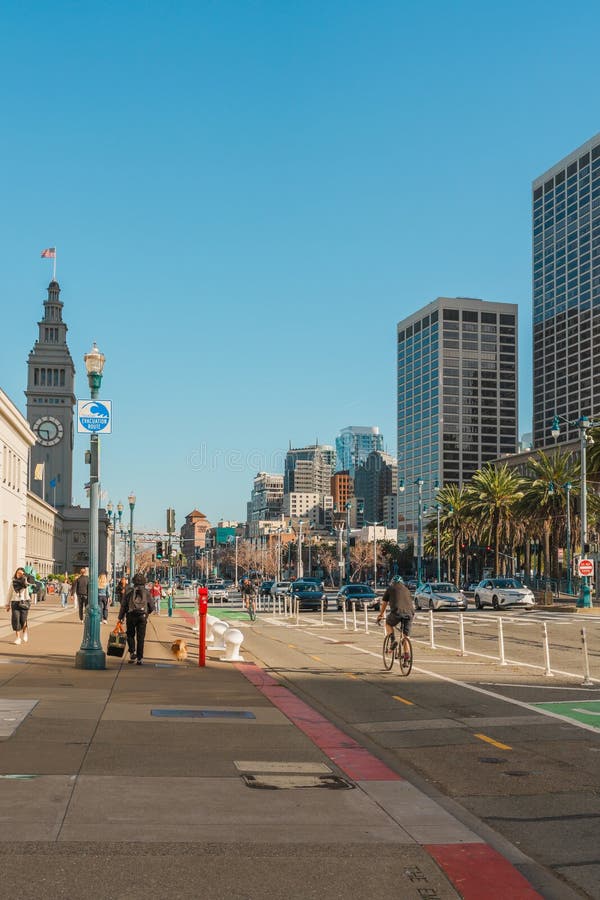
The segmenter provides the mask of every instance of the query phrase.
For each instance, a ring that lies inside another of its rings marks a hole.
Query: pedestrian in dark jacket
[[[89,579],[87,567],[81,567],[80,574],[73,583],[72,589],[72,593],[77,596],[79,616],[81,622],[83,621],[84,609],[88,604]]]
[[[14,643],[19,645],[23,642],[28,642],[28,624],[27,622],[30,603],[27,577],[22,567],[18,567],[16,571],[10,585],[5,608],[11,611],[11,623],[16,636]]]
[[[141,666],[143,658],[145,637],[148,615],[155,611],[154,600],[145,585],[146,580],[143,574],[137,573],[133,579],[133,585],[126,590],[120,608],[118,618],[121,623],[126,618],[126,630],[128,646],[130,655],[129,664],[136,662]]]

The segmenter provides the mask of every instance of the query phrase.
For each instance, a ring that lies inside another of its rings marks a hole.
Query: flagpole
[[[53,281],[56,281],[56,248],[55,246],[55,251],[53,259]]]

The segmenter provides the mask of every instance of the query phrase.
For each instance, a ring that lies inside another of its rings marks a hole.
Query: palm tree
[[[474,524],[469,503],[469,494],[466,486],[460,487],[454,484],[449,484],[442,487],[435,496],[442,509],[440,516],[440,525],[442,544],[450,541],[453,550],[454,566],[454,581],[457,587],[460,585],[461,544],[470,542],[474,533]]]
[[[498,467],[488,463],[474,474],[467,489],[469,496],[468,504],[472,515],[478,519],[480,531],[494,547],[494,571],[496,575],[500,572],[500,545],[512,545],[514,538],[514,531],[516,504],[522,497],[523,480],[516,471],[505,464]]]
[[[522,501],[520,506],[531,522],[533,532],[541,535],[543,541],[544,569],[545,578],[558,577],[558,548],[565,530],[563,526],[566,519],[566,497],[565,484],[570,483],[572,487],[569,492],[569,501],[571,506],[571,496],[579,491],[579,465],[570,451],[558,451],[548,454],[539,449],[536,456],[530,459],[528,465],[528,474],[524,480]]]

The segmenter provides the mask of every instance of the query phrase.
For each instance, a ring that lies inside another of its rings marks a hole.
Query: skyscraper
[[[398,357],[398,481],[405,489],[398,499],[399,527],[410,535],[417,531],[419,479],[423,504],[431,514],[437,486],[449,483],[463,484],[486,462],[506,453],[515,453],[517,446],[517,305],[467,298],[438,298],[397,325]]]
[[[600,412],[600,261],[600,133],[534,180],[532,185],[533,225],[533,435],[534,448],[555,442],[550,433],[555,414],[574,421],[583,414],[597,416]],[[576,428],[562,427],[559,441],[574,440],[579,435]]]
[[[341,430],[335,441],[336,449],[336,471],[347,471],[354,478],[356,468],[365,462],[370,453],[375,450],[383,450],[383,436],[380,432],[378,426],[347,426]]]
[[[355,495],[364,501],[364,518],[365,522],[385,523],[387,527],[396,528],[398,523],[390,524],[385,512],[385,498],[396,494],[398,487],[398,468],[396,459],[383,451],[373,451],[361,465],[357,468],[355,478]]]
[[[332,446],[316,444],[301,448],[290,448],[286,455],[284,467],[284,485],[283,489],[285,494],[296,492],[314,492],[322,494],[329,494],[331,478],[335,463],[335,450]]]

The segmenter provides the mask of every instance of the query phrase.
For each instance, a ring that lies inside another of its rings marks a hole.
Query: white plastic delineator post
[[[243,661],[243,657],[240,655],[239,651],[244,638],[243,634],[239,629],[233,628],[227,628],[224,634],[225,651],[225,656],[220,658],[221,661]]]
[[[434,622],[433,609],[429,609],[429,613],[430,623],[429,621],[430,629],[430,649],[436,649],[435,638],[435,631]]]
[[[223,651],[225,650],[224,637],[225,633],[228,629],[228,627],[223,621],[219,621],[214,624],[212,630],[214,643],[211,649]]]
[[[551,669],[550,660],[549,639],[547,629],[547,623],[544,621],[542,624],[543,639],[544,651],[544,656],[545,664],[544,675],[549,677],[554,676]]]
[[[215,624],[220,621],[217,617],[208,614],[206,617],[206,643],[213,643],[214,639],[213,629]]]
[[[499,662],[501,666],[506,666],[507,664],[505,657],[504,639],[503,630],[503,623],[501,617],[498,617],[498,633],[499,655]]]
[[[358,629],[356,610],[356,601],[352,601],[352,607],[354,631],[356,632]]]
[[[590,672],[588,652],[587,642],[586,627],[581,627],[581,635],[583,659],[584,675],[582,686],[592,686],[594,683],[590,676]]]
[[[459,615],[459,627],[460,647],[459,656],[463,657],[467,655],[465,648],[465,641],[464,620],[462,612]]]

